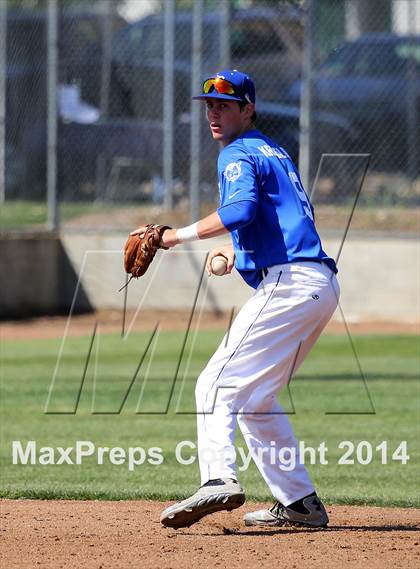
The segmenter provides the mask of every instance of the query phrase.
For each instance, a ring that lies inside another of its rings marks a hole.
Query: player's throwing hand
[[[225,274],[230,274],[234,266],[235,256],[233,246],[229,244],[229,245],[214,248],[209,254],[206,264],[206,271],[209,276],[213,274],[212,265],[212,261],[215,257],[219,256],[223,256],[227,259],[227,263],[226,270]]]

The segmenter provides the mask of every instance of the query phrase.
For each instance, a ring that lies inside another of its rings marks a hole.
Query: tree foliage
[[[231,8],[245,8],[255,6],[266,6],[275,8],[282,5],[297,6],[302,6],[305,2],[305,0],[230,0]],[[175,0],[176,10],[190,10],[193,6],[194,0]],[[216,11],[219,8],[220,0],[203,0],[204,9]],[[166,0],[160,0],[160,6],[162,10]]]
[[[0,0],[1,2],[6,1],[8,7],[16,9],[46,9],[49,0]],[[91,6],[95,4],[103,4],[103,0],[90,0],[88,2],[81,0],[57,0],[58,6],[61,8],[76,6],[85,7]]]

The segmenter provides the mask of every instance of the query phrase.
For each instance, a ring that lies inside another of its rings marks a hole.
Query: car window
[[[323,74],[332,77],[336,77],[350,75],[354,75],[360,77],[370,77],[375,78],[397,76],[406,73],[406,64],[410,57],[414,59],[418,68],[420,63],[420,45],[408,42],[398,44],[386,43],[350,44],[336,50],[329,55],[322,67]]]
[[[359,76],[372,77],[380,77],[394,75],[398,68],[398,62],[396,59],[393,46],[376,44],[366,46],[365,49],[360,51],[359,55],[354,61],[352,72],[352,74]]]
[[[377,44],[369,47],[357,61],[354,68],[354,74],[362,76],[379,77],[397,76],[406,72],[406,64],[408,60],[408,51],[404,58],[404,50],[401,51],[402,46],[398,44],[391,44],[385,45]]]
[[[321,68],[323,74],[332,77],[348,75],[352,73],[354,62],[361,53],[360,45],[347,45],[336,49],[331,53],[327,57]]]
[[[415,43],[408,42],[397,45],[395,51],[400,63],[406,64],[410,60],[414,62],[416,73],[420,73],[420,43]]]
[[[231,40],[231,52],[233,57],[252,57],[257,55],[279,53],[285,50],[285,46],[277,35],[269,22],[261,20],[255,20],[251,21],[234,21],[232,25]]]
[[[369,77],[388,77],[401,75],[406,73],[406,66],[410,57],[413,57],[418,64],[420,57],[420,47],[408,42],[403,44],[374,44],[369,46],[360,53],[358,58],[354,60],[354,65],[352,71],[354,75]]]
[[[192,27],[191,22],[177,22],[175,30],[175,59],[177,60],[190,61],[192,54]],[[219,30],[216,24],[204,21],[202,31],[203,59],[207,62],[218,58],[218,49],[219,45],[218,40],[219,34]]]

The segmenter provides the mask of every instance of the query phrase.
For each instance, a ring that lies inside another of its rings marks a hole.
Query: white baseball
[[[223,276],[226,272],[227,268],[227,260],[224,256],[220,255],[217,255],[212,259],[211,264],[212,273],[215,275],[219,276]]]

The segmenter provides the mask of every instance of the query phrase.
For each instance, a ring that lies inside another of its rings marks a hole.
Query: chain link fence
[[[102,0],[89,4],[67,0],[3,1],[0,19],[7,32],[3,48],[5,83],[0,99],[5,101],[0,141],[4,167],[2,199],[2,229],[44,223],[48,195],[51,209],[57,199],[61,229],[93,229],[103,227],[126,230],[148,216],[186,221],[215,207],[218,199],[216,169],[218,146],[211,139],[200,103],[191,101],[191,92],[199,92],[202,79],[226,66],[249,72],[257,88],[257,127],[285,148],[300,167],[309,194],[314,184],[314,198],[319,207],[350,207],[356,195],[361,172],[369,163],[358,205],[363,208],[382,208],[400,216],[396,229],[412,229],[406,217],[419,204],[420,190],[420,5],[414,0],[354,0],[258,1],[202,0],[169,2],[165,0],[119,1]],[[49,42],[48,9],[54,3],[58,9],[56,46]],[[56,139],[50,137],[51,117],[47,98],[53,96],[56,102]],[[53,49],[57,57],[55,91],[48,90]],[[52,164],[57,166],[55,175],[46,176]],[[362,164],[359,155],[371,155]]]

